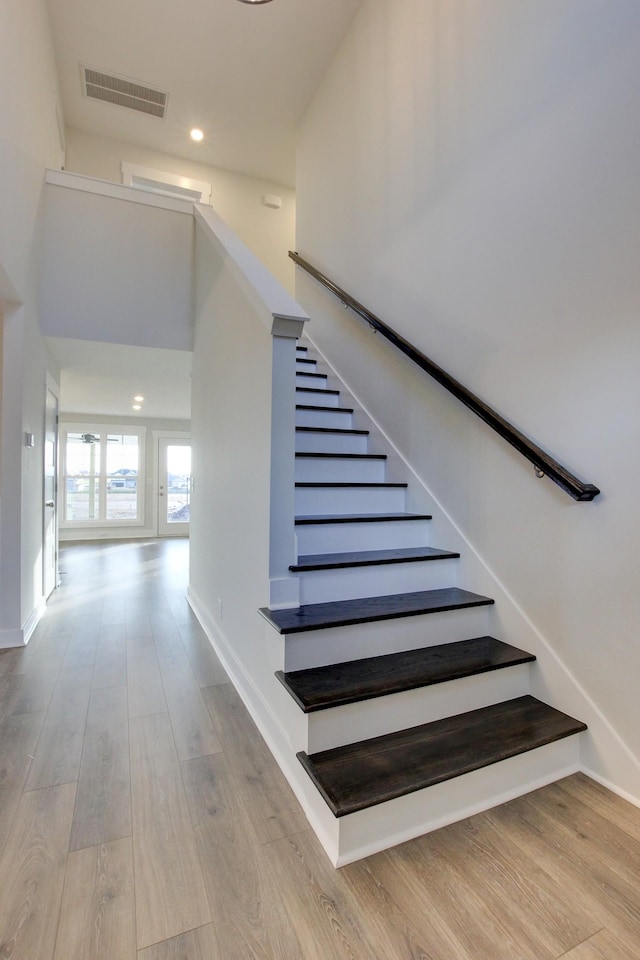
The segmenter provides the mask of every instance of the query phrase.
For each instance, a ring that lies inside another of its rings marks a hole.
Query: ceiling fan
[[[89,433],[80,434],[81,442],[87,444],[92,444],[96,443],[100,441],[100,437]],[[107,437],[107,442],[118,442],[118,439],[115,437]]]

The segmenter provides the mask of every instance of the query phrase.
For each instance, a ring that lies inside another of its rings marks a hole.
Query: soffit
[[[150,419],[190,419],[192,353],[184,351],[137,347],[64,338],[46,337],[46,343],[61,369],[60,384],[60,411],[65,414],[78,413],[106,415]],[[141,411],[132,410],[133,398],[137,393],[144,397]]]

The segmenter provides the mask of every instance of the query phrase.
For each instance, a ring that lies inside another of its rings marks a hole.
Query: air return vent
[[[163,119],[165,115],[168,97],[167,93],[144,85],[136,81],[106,73],[81,64],[83,92],[88,97],[117,105]]]

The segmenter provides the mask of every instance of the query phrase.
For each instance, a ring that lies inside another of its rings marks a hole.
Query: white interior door
[[[188,536],[190,515],[191,469],[191,444],[188,438],[180,438],[158,437],[159,462],[158,467],[158,536]]]
[[[44,480],[43,491],[44,495],[43,518],[43,596],[48,598],[57,585],[57,555],[58,551],[57,508],[57,441],[58,399],[52,391],[47,387],[45,419],[44,458]]]

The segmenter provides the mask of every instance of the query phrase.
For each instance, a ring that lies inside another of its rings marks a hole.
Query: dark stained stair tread
[[[348,460],[371,461],[383,461],[387,459],[386,454],[352,453],[339,453],[317,452],[296,452],[294,456],[298,459],[327,459]],[[402,485],[406,486],[406,483]]]
[[[328,380],[328,376],[327,374],[297,370],[296,371],[296,376],[308,377],[312,378]],[[305,361],[304,362],[310,363],[313,361]]]
[[[352,703],[501,669],[535,660],[533,655],[488,636],[467,640],[285,673],[280,671],[275,674],[305,713]]]
[[[340,391],[336,389],[327,389],[319,387],[304,387],[296,386],[296,393],[321,393],[324,395],[339,395]]]
[[[342,414],[353,414],[354,410],[353,408],[309,404],[296,404],[296,410],[337,413]]]
[[[354,523],[385,522],[405,521],[409,522],[431,520],[432,515],[405,513],[407,512],[392,512],[387,513],[344,514],[328,515],[300,515],[295,518],[295,525],[333,524]]]
[[[391,489],[404,488],[408,487],[406,483],[379,482],[333,481],[298,481],[294,484],[296,488],[375,488],[382,489],[386,488]]]
[[[387,735],[310,755],[299,753],[298,757],[337,818],[393,799],[518,755],[585,730],[586,725],[528,695],[519,698]]]
[[[444,559],[455,559],[460,557],[460,553],[429,547],[389,548],[388,549],[299,556],[297,563],[290,566],[290,570],[295,572],[345,568],[411,562],[417,562]]]
[[[304,605],[299,607],[274,610],[262,607],[259,612],[282,634],[305,632],[333,627],[440,612],[457,609],[494,604],[492,599],[454,587],[440,589]]]
[[[352,429],[336,427],[323,427],[301,426],[295,426],[296,433],[309,433],[314,434],[329,435],[333,434],[342,435],[368,436],[370,431],[359,429]]]

